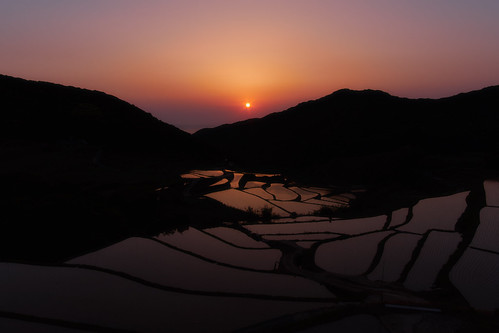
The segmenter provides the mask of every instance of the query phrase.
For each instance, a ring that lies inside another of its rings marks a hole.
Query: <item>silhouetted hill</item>
[[[177,222],[160,217],[155,189],[177,180],[179,173],[211,159],[212,154],[188,134],[117,98],[101,92],[43,82],[31,81],[0,75],[0,181],[5,199],[0,202],[0,218],[3,228],[0,233],[0,259],[39,259],[52,261],[69,257],[134,234],[139,234]]]
[[[115,97],[101,92],[59,85],[53,83],[32,81],[0,75],[0,104],[2,104],[0,138],[43,141],[64,140],[80,141],[100,146],[126,149],[169,150],[188,147],[192,140],[188,134],[171,125],[162,122],[151,115],[130,104]]]
[[[417,182],[420,177],[437,179],[447,174],[460,175],[492,171],[498,165],[499,139],[499,85],[442,99],[412,99],[395,97],[384,92],[371,90],[355,91],[344,89],[322,98],[300,104],[285,111],[274,113],[260,119],[252,119],[211,129],[199,130],[194,136],[217,147],[238,164],[256,168],[260,165],[271,167],[310,180],[336,183],[340,182],[366,184],[394,182],[410,179]]]

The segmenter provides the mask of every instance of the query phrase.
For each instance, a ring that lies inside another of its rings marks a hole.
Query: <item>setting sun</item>
[[[250,108],[251,106],[251,105],[248,101],[245,105],[246,108]]]

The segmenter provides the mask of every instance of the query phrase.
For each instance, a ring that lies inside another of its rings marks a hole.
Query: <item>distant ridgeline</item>
[[[480,90],[440,99],[412,99],[396,97],[380,91],[367,90],[361,91],[341,90],[320,99],[302,103],[285,111],[271,114],[260,119],[252,119],[211,129],[199,130],[194,136],[212,144],[237,162],[246,165],[268,165],[298,175],[335,182],[339,181],[364,183],[384,181],[388,179],[405,179],[410,175],[419,176],[425,174],[437,178],[447,175],[459,176],[497,171],[499,146],[499,85]]]
[[[89,144],[95,144],[105,146],[110,145],[116,148],[130,149],[137,148],[148,150],[183,149],[190,145],[191,138],[188,134],[171,125],[162,122],[138,108],[113,96],[98,91],[94,91],[50,83],[32,81],[0,75],[0,96],[1,110],[0,139],[45,140],[82,140]]]

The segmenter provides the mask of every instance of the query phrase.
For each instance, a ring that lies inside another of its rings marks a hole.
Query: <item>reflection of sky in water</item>
[[[216,186],[226,184],[228,183],[228,180],[224,178],[224,179],[221,180],[209,186]]]
[[[304,202],[312,204],[327,206],[330,207],[341,207],[346,205],[341,203],[342,202],[328,200],[322,199],[324,200],[314,199],[310,199]]]
[[[499,207],[494,207],[499,204],[499,181],[485,181],[484,186],[487,206],[492,206],[482,208],[480,212],[480,223],[469,246],[452,269],[450,273],[450,278],[452,282],[459,290],[473,307],[493,311],[499,309],[499,289],[497,281],[499,280]]]
[[[402,208],[392,212],[390,226],[388,227],[394,227],[405,223],[408,216],[409,210],[408,208]]]
[[[274,183],[269,186],[266,190],[270,194],[274,195],[276,200],[281,200],[290,201],[295,200],[298,198],[298,194],[286,188],[281,184]]]
[[[306,215],[322,206],[348,203],[357,196],[351,193],[331,194],[331,190],[318,188],[284,187],[282,183],[267,184],[257,181],[249,181],[244,191],[232,189],[208,194],[208,196],[234,207],[245,209],[249,206],[259,209],[273,205],[274,211],[288,217],[290,211],[305,215],[276,219],[265,223],[242,223],[242,231],[228,227],[208,229],[206,234],[191,228],[185,233],[165,236],[164,241],[183,249],[222,263],[255,269],[275,269],[274,264],[279,260],[269,247],[265,250],[250,250],[261,245],[274,247],[279,243],[295,244],[297,248],[310,251],[317,266],[329,272],[345,276],[363,275],[372,281],[399,282],[409,289],[430,291],[439,285],[434,285],[443,269],[453,254],[457,253],[463,238],[454,228],[467,206],[466,199],[470,192],[464,192],[451,195],[420,200],[415,206],[401,208],[391,213],[390,220],[383,216],[349,219],[332,219]],[[499,305],[495,281],[499,280],[499,222],[499,208],[487,207],[480,211],[480,223],[468,248],[461,250],[462,256],[455,260],[455,266],[450,268],[452,282],[474,307],[492,310]],[[494,206],[499,195],[499,182],[488,181],[484,183],[488,206]],[[231,186],[237,187],[242,174],[236,174]],[[263,251],[258,255],[251,255],[256,251]],[[299,194],[301,201],[295,201]],[[474,282],[480,281],[480,287]],[[273,195],[279,200],[272,200]]]
[[[360,275],[366,273],[372,262],[377,251],[378,244],[393,232],[383,231],[342,240],[328,242],[318,247],[315,257],[315,261],[317,265],[326,271],[343,275]]]
[[[342,235],[337,234],[325,233],[315,233],[313,234],[301,234],[283,235],[279,234],[269,235],[265,235],[261,236],[266,240],[291,240],[295,241],[306,240],[321,240],[332,239],[340,237]]]
[[[409,273],[404,285],[410,289],[418,291],[431,289],[436,279],[438,274],[442,268],[448,261],[451,255],[456,251],[458,244],[461,240],[461,236],[457,233],[452,233],[433,231],[429,235],[424,244],[422,249]]]
[[[216,227],[212,228],[204,229],[204,231],[210,234],[218,237],[230,243],[240,247],[251,248],[269,248],[269,245],[263,242],[255,240],[238,230],[232,228],[226,227]]]
[[[324,207],[336,208],[337,207],[348,207],[350,201],[356,197],[353,193],[346,193],[331,195],[332,189],[318,188],[319,187],[304,188],[296,186],[286,187],[284,183],[276,182],[271,182],[271,177],[280,177],[279,175],[263,174],[253,174],[241,181],[245,174],[234,172],[228,172],[223,176],[230,181],[230,189],[206,194],[207,197],[211,198],[231,207],[243,210],[250,208],[257,212],[267,207],[271,207],[273,214],[281,217],[288,216],[292,214],[303,215],[310,215]],[[219,177],[224,173],[213,171],[204,172],[196,170],[188,174],[183,175],[184,179],[188,180],[193,178],[208,177]],[[226,183],[222,180],[216,183],[217,186]],[[255,196],[252,198],[246,194]]]
[[[486,207],[481,210],[480,215],[480,224],[477,229],[474,236],[471,246],[483,249],[492,251],[499,252],[499,208]]]
[[[230,186],[233,188],[238,188],[239,186],[239,182],[241,178],[244,175],[241,173],[234,173],[233,180],[231,182]]]
[[[271,200],[274,198],[272,194],[269,193],[261,188],[248,188],[243,191],[257,196],[263,199],[267,200]]]
[[[328,297],[332,296],[327,290],[315,282],[301,278],[285,275],[248,270],[225,266],[215,260],[209,261],[198,258],[205,253],[194,253],[194,255],[164,245],[153,240],[138,238],[132,238],[107,248],[72,260],[68,263],[89,265],[126,273],[132,276],[163,285],[178,288],[191,290],[232,293],[245,293],[261,295],[274,295],[294,297]],[[246,262],[240,262],[240,266],[244,268]],[[209,248],[204,249],[209,252]],[[277,251],[271,249],[267,251]]]
[[[231,265],[263,270],[273,270],[275,266],[279,261],[281,256],[281,251],[277,249],[242,249],[221,241],[209,234],[200,231],[191,227],[182,233],[176,232],[172,234],[162,235],[155,237],[159,240],[183,250],[195,253],[202,253],[203,256],[214,261]]]
[[[496,254],[468,248],[459,260],[450,273],[450,278],[452,282],[459,290],[470,304],[474,307],[479,309],[492,310],[499,308],[499,288],[498,284],[499,278],[499,254]]]
[[[268,201],[262,199],[254,195],[235,189],[229,189],[224,191],[214,192],[206,195],[206,196],[221,202],[228,206],[236,208],[242,210],[247,210],[249,206],[256,210],[260,210],[267,207],[272,207],[272,212],[281,216],[286,216],[290,214],[272,204]]]
[[[326,304],[310,302],[295,302],[233,297],[206,296],[167,291],[138,283],[122,277],[89,269],[58,267],[48,267],[29,265],[2,263],[0,267],[0,310],[73,323],[82,323],[103,327],[105,332],[111,328],[141,332],[169,331],[172,327],[177,332],[201,332],[216,328],[216,331],[231,331],[288,314],[320,308]],[[32,332],[39,332],[47,325],[39,325],[35,322],[28,326]],[[46,332],[58,332],[50,329]],[[0,326],[4,322],[0,318]],[[275,287],[280,287],[276,282]]]
[[[320,202],[331,204],[356,197],[348,193],[332,195],[328,189],[292,187],[286,188],[280,183],[270,185],[258,180],[247,182],[244,191],[235,189],[242,174],[236,174],[231,189],[210,193],[206,196],[240,209],[269,207],[274,203],[283,207],[285,211],[273,205],[273,212],[287,217],[264,222],[244,222],[206,229],[190,228],[183,232],[160,235],[155,239],[130,238],[106,248],[71,260],[67,264],[84,266],[54,267],[0,263],[0,311],[4,311],[108,327],[141,331],[153,331],[160,327],[177,327],[199,332],[214,327],[222,331],[232,330],[288,314],[331,305],[335,297],[322,283],[323,274],[336,274],[354,282],[360,275],[378,285],[381,280],[416,291],[448,287],[435,284],[445,266],[450,271],[449,280],[473,307],[492,311],[499,308],[499,207],[495,207],[499,196],[499,182],[484,182],[488,207],[475,207],[480,222],[469,245],[454,227],[465,210],[468,192],[420,200],[414,207],[403,207],[385,216],[345,219],[310,216],[289,217],[289,212],[321,208]],[[192,177],[218,177],[222,172],[197,170]],[[0,323],[15,327],[20,324],[0,318]],[[327,303],[317,304],[316,299],[327,299]],[[294,301],[284,301],[281,297],[290,297]],[[302,201],[291,201],[300,195]],[[271,192],[280,200],[272,200]],[[280,297],[278,301],[267,298]]]
[[[323,188],[315,187],[307,187],[307,190],[318,193],[323,196],[328,195],[332,192],[330,191],[332,190]]]
[[[466,198],[470,192],[463,192],[454,195],[443,197],[426,199],[419,201],[413,209],[413,217],[408,224],[398,228],[398,230],[418,233],[422,234],[432,229],[447,230],[453,231],[459,218],[463,213],[466,207]]]
[[[181,175],[182,178],[188,178],[213,177],[221,176],[223,175],[223,171],[219,170],[192,170],[192,171],[186,174]]]
[[[294,201],[285,201],[269,200],[269,202],[289,212],[298,214],[300,215],[311,214],[320,209],[322,207],[319,205],[302,202]]]
[[[374,281],[379,280],[389,282],[396,282],[401,276],[401,274],[405,266],[410,260],[413,252],[416,247],[417,243],[421,238],[421,236],[409,234],[397,234],[389,238],[385,244],[380,262],[372,272],[368,276],[368,278]]]
[[[386,222],[386,216],[379,216],[377,217],[373,217],[353,219],[337,220],[318,222],[285,223],[281,224],[267,224],[245,225],[244,227],[253,232],[260,234],[288,234],[311,233],[330,232],[335,233],[352,235],[381,230]]]
[[[320,194],[315,192],[310,191],[297,187],[289,187],[289,189],[300,195],[302,200],[306,200],[314,198],[318,196]]]
[[[265,184],[264,182],[256,181],[247,181],[244,187],[246,189],[258,188],[262,188]]]
[[[486,200],[487,206],[495,206],[499,207],[499,180],[486,180],[484,183],[484,189],[486,193]]]

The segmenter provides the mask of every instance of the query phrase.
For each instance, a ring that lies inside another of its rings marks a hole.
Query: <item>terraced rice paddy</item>
[[[281,253],[278,249],[265,249],[261,248],[251,249],[247,249],[238,247],[214,237],[210,234],[191,227],[187,230],[183,232],[157,236],[156,239],[166,244],[173,246],[178,249],[193,253],[203,253],[203,256],[211,260],[221,263],[235,266],[240,265],[245,265],[243,267],[264,270],[273,270],[276,263],[280,261]]]
[[[317,266],[329,272],[343,275],[356,276],[365,274],[369,269],[373,261],[378,249],[378,245],[389,236],[393,233],[389,231],[382,231],[360,236],[330,242],[321,244],[317,249],[315,255],[315,261]]]
[[[378,280],[388,282],[396,282],[402,275],[402,273],[407,264],[411,261],[411,257],[418,243],[422,237],[417,235],[399,233],[389,238],[384,245],[383,253],[377,266],[368,274],[368,278],[374,281]]]
[[[377,216],[349,219],[341,219],[311,215],[322,207],[348,207],[361,191],[338,193],[333,189],[312,187],[288,186],[283,179],[280,183],[253,180],[249,182],[250,188],[246,188],[237,181],[231,183],[231,187],[238,188],[240,192],[253,194],[263,201],[247,200],[247,204],[257,210],[263,207],[273,207],[274,214],[281,217],[262,223],[249,223],[242,221],[237,231],[275,248],[281,241],[285,244],[295,244],[297,253],[306,253],[316,267],[341,276],[362,276],[371,282],[402,283],[407,290],[426,291],[442,288],[439,284],[442,274],[448,274],[454,285],[473,306],[479,309],[492,310],[499,306],[499,296],[493,296],[494,302],[487,298],[487,290],[494,295],[497,289],[493,285],[491,277],[499,278],[497,266],[499,262],[499,206],[499,181],[485,181],[486,205],[480,212],[480,222],[475,230],[473,240],[466,244],[455,226],[467,208],[466,198],[470,195],[469,191],[438,197],[422,199],[411,207],[403,207],[394,211],[388,216]],[[245,207],[232,201],[240,200],[242,196],[236,195],[231,198],[208,194],[208,196],[234,207]],[[482,282],[480,287],[475,286],[469,276],[473,276]],[[268,179],[275,179],[277,175],[260,175]],[[236,173],[234,179],[240,180],[244,176]],[[463,256],[456,260],[455,254]],[[470,291],[477,289],[475,295]]]
[[[0,318],[0,326],[4,332],[72,332],[71,327],[75,327],[74,332],[89,331],[116,331],[157,332],[169,327],[175,327],[177,332],[202,332],[209,326],[221,332],[228,332],[292,313],[310,311],[324,306],[323,302],[298,302],[260,297],[250,297],[244,294],[226,294],[190,292],[146,281],[136,277],[97,269],[93,267],[83,268],[71,266],[57,267],[5,263],[0,265],[0,269],[10,273],[0,275],[0,309],[9,313],[20,314],[13,319],[6,317]],[[277,288],[285,281],[281,281],[272,284]],[[272,289],[266,281],[260,284]],[[252,276],[232,276],[239,279]],[[224,320],[219,319],[222,313]],[[289,290],[294,294],[295,290]]]
[[[212,177],[217,179],[216,185],[221,185],[227,183],[231,183],[224,191],[214,190],[204,195],[221,202],[227,206],[243,210],[252,209],[259,212],[263,209],[272,209],[273,215],[283,217],[301,215],[310,215],[320,211],[324,208],[335,208],[348,207],[350,201],[357,197],[352,193],[334,193],[331,189],[312,187],[301,187],[294,185],[288,186],[283,179],[279,179],[281,176],[273,174],[248,174],[226,171],[224,172],[215,170],[203,172],[199,170],[181,176],[186,180],[207,179]],[[219,177],[223,177],[228,180],[225,182]],[[276,180],[281,180],[281,182],[276,182]]]
[[[440,271],[449,260],[451,255],[456,251],[458,245],[461,240],[461,236],[456,233],[452,233],[432,231],[425,241],[420,253],[411,269],[405,282],[405,286],[413,290],[419,291],[432,289],[433,285],[437,278]]]
[[[448,313],[455,307],[490,312],[499,309],[499,241],[499,207],[494,206],[499,182],[484,183],[486,198],[481,206],[467,206],[467,199],[475,193],[469,191],[438,197],[421,199],[411,207],[401,207],[385,215],[350,218],[335,217],[332,209],[325,217],[319,214],[322,208],[348,207],[360,194],[333,189],[301,187],[290,183],[278,175],[248,174],[214,170],[208,171],[197,170],[184,176],[187,195],[198,192],[207,197],[242,210],[250,208],[255,211],[271,207],[273,215],[265,219],[225,223],[215,227],[190,226],[185,230],[144,237],[129,238],[108,247],[74,258],[60,265],[44,266],[0,262],[0,311],[21,314],[27,318],[48,318],[56,322],[75,322],[103,330],[110,328],[152,332],[163,325],[174,325],[190,332],[216,326],[217,331],[232,331],[277,318],[295,318],[296,313],[308,314],[333,308],[349,302],[412,306],[425,308],[445,306]],[[340,319],[319,328],[338,327],[348,322],[349,327],[381,326],[378,316],[360,314]],[[0,324],[6,327],[22,327],[52,325],[50,321],[36,323],[2,318]],[[465,234],[458,226],[465,212],[477,217],[476,226]],[[448,302],[431,303],[442,294],[449,298]],[[222,313],[224,321],[216,321]],[[32,276],[38,276],[34,284]]]
[[[466,208],[466,198],[470,192],[463,192],[454,195],[443,197],[426,199],[422,200],[416,204],[413,209],[413,218],[406,224],[397,228],[398,230],[422,234],[432,229],[441,230],[447,230],[451,231],[455,229],[455,226],[459,218],[463,213]]]

